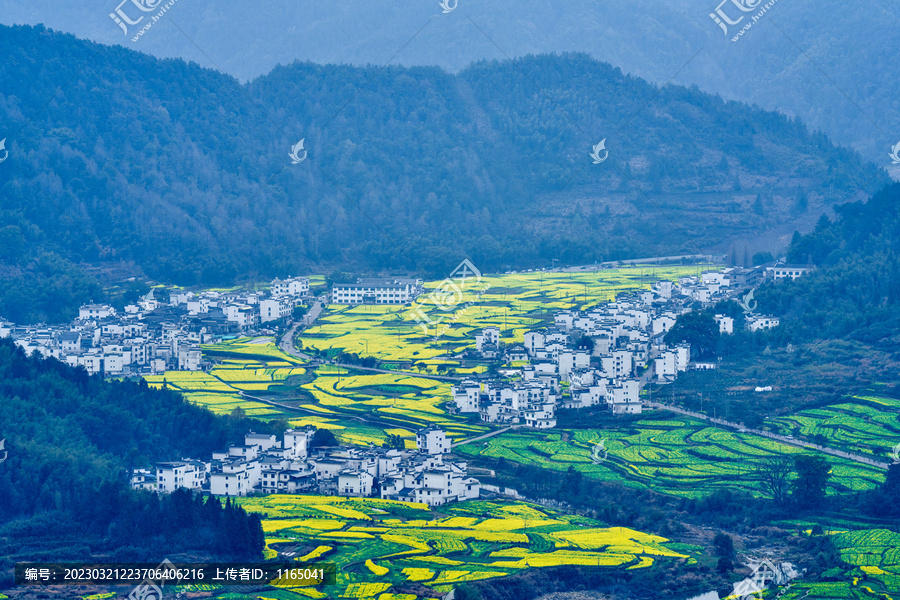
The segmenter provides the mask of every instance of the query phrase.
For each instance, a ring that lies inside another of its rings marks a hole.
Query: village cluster
[[[481,488],[479,480],[467,476],[467,463],[448,459],[452,444],[442,429],[432,426],[416,432],[416,451],[371,447],[367,448],[342,446],[314,447],[315,427],[285,431],[280,443],[275,435],[247,433],[244,444],[231,446],[225,451],[213,454],[209,462],[187,459],[157,464],[155,470],[137,469],[132,474],[131,487],[168,494],[180,488],[220,496],[245,496],[252,493],[311,493],[355,497],[379,496],[384,499],[423,503],[432,506],[478,498]]]
[[[776,327],[778,318],[755,314],[749,291],[765,279],[800,278],[808,268],[778,265],[751,269],[730,268],[672,281],[658,281],[648,290],[629,292],[587,312],[562,311],[555,315],[553,327],[527,332],[521,345],[503,346],[498,328],[488,327],[477,333],[475,352],[485,359],[503,361],[500,377],[470,378],[452,387],[451,411],[479,415],[482,421],[544,429],[556,427],[556,410],[604,405],[617,414],[642,412],[641,390],[648,382],[669,383],[687,369],[714,369],[717,364],[693,361],[689,344],[667,345],[663,339],[678,317],[698,306],[706,308],[724,299],[736,299],[744,308],[749,330]],[[132,486],[164,493],[184,488],[221,496],[242,496],[252,493],[316,493],[404,500],[434,505],[480,497],[480,481],[468,476],[466,463],[447,457],[452,445],[442,430],[430,427],[416,433],[416,451],[368,447],[311,447],[315,429],[287,430],[279,442],[274,435],[248,434],[244,443],[214,454],[209,462],[190,459],[157,464],[155,471],[139,469],[132,474]],[[204,367],[200,345],[251,333],[268,323],[287,320],[297,305],[311,300],[309,279],[298,277],[273,281],[267,292],[170,292],[168,303],[158,301],[152,292],[120,313],[109,305],[91,304],[80,307],[78,318],[66,326],[20,327],[0,321],[0,337],[9,336],[27,352],[50,356],[94,374],[133,376],[158,374],[170,370],[198,370]],[[423,290],[421,279],[361,280],[333,285],[330,301],[335,304],[410,304]],[[715,315],[721,333],[733,333],[734,320],[727,315]]]
[[[153,290],[135,304],[125,306],[123,313],[106,304],[91,304],[80,307],[77,319],[68,324],[56,326],[18,326],[0,320],[0,337],[10,337],[29,355],[36,352],[45,357],[52,357],[73,366],[82,366],[91,374],[101,373],[112,376],[139,376],[160,374],[168,370],[196,371],[201,369],[202,358],[200,344],[216,342],[230,335],[245,334],[257,328],[290,316],[294,308],[308,299],[310,286],[307,277],[296,277],[283,280],[275,278],[267,292],[233,292],[205,291],[199,293],[178,291],[170,292],[167,303],[155,299]]]
[[[717,363],[692,361],[690,344],[667,345],[663,339],[678,317],[698,305],[706,309],[725,299],[736,299],[744,306],[746,327],[752,331],[779,326],[778,318],[754,313],[755,304],[747,305],[745,292],[767,277],[774,279],[798,278],[809,269],[798,266],[770,266],[751,269],[731,268],[680,279],[677,283],[659,280],[649,290],[621,294],[614,300],[585,313],[566,311],[556,313],[553,327],[525,333],[524,344],[500,349],[500,329],[488,327],[476,335],[476,350],[484,359],[500,359],[512,368],[502,370],[502,378],[470,379],[452,387],[454,409],[459,413],[480,415],[481,420],[492,423],[518,424],[539,429],[555,428],[557,408],[583,408],[605,404],[615,414],[639,414],[642,410],[640,391],[648,382],[669,383],[687,369],[715,369]],[[733,333],[734,319],[726,315],[715,315],[721,333]]]

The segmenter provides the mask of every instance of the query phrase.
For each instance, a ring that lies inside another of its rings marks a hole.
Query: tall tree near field
[[[782,505],[786,503],[790,488],[789,477],[794,470],[792,462],[789,458],[783,457],[776,457],[761,461],[756,466],[757,475],[763,488],[773,499],[776,504]]]
[[[716,344],[720,336],[719,327],[711,313],[706,311],[693,311],[679,316],[674,324],[665,337],[666,344],[671,345],[686,342],[690,344],[692,354],[698,358],[710,357],[715,355]]]
[[[823,458],[816,456],[799,456],[794,459],[794,465],[798,477],[793,481],[792,498],[800,509],[812,509],[820,507],[823,503],[826,495],[827,483],[830,476],[831,465]]]

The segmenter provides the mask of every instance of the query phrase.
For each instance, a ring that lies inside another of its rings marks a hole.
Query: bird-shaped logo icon
[[[439,4],[443,9],[443,13],[446,14],[451,12],[457,8],[458,4],[458,0],[453,0],[452,5],[450,0],[442,0]]]
[[[597,144],[593,146],[593,151],[590,155],[593,160],[593,164],[599,164],[605,161],[608,157],[609,153],[605,146],[606,137]],[[601,159],[600,152],[603,150],[604,154]]]
[[[307,153],[304,149],[305,137],[292,147],[292,151],[289,155],[292,160],[292,164],[298,164],[307,158]],[[302,151],[302,156],[300,154]]]
[[[894,146],[892,147],[892,151],[889,155],[892,159],[892,164],[900,164],[900,141]]]
[[[593,462],[596,464],[600,464],[601,462],[605,461],[608,455],[608,451],[605,446],[605,439],[601,439],[593,448],[591,457]]]
[[[759,304],[754,300],[755,287],[750,292],[743,297],[743,299],[737,302],[746,313],[753,313]]]

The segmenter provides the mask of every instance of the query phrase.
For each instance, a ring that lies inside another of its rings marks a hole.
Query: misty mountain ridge
[[[900,130],[900,111],[894,102],[898,70],[892,34],[900,20],[900,11],[880,0],[861,0],[851,9],[836,0],[814,3],[777,1],[737,44],[730,40],[747,19],[725,32],[710,18],[719,2],[597,2],[593,0],[567,0],[551,3],[523,0],[461,1],[446,15],[437,0],[425,2],[296,2],[288,8],[274,0],[251,3],[227,0],[214,3],[178,2],[136,42],[130,41],[143,22],[124,31],[110,17],[117,2],[87,0],[76,5],[40,0],[23,3],[0,0],[0,21],[6,24],[42,24],[106,44],[118,44],[163,58],[179,57],[223,70],[246,82],[299,59],[324,64],[439,66],[456,73],[481,59],[507,59],[532,54],[581,51],[652,82],[700,86],[702,90],[801,117],[812,130],[820,129],[880,165],[893,169],[887,154]],[[730,2],[721,10],[733,20],[740,15]],[[128,2],[122,10],[134,20],[141,14]]]
[[[10,158],[0,168],[3,217],[0,314],[15,320],[59,318],[98,288],[81,266],[125,262],[157,280],[185,285],[231,283],[243,277],[267,277],[331,266],[371,271],[416,272],[440,277],[467,255],[485,270],[560,262],[578,263],[652,255],[727,249],[736,243],[784,248],[795,229],[808,230],[834,203],[862,199],[887,181],[886,174],[793,119],[675,85],[660,88],[582,54],[528,56],[514,61],[481,61],[455,75],[435,67],[361,67],[300,63],[282,66],[248,84],[181,60],[160,60],[119,47],[105,47],[37,27],[1,27],[0,50],[8,58],[0,67],[6,85],[0,100]],[[608,155],[601,164],[591,160],[591,149],[604,138]],[[306,157],[295,165],[288,153],[302,138]]]

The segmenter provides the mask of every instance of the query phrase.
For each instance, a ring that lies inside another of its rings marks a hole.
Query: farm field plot
[[[888,397],[872,396],[849,397],[841,402],[814,409],[805,410],[794,415],[773,419],[768,423],[777,427],[780,433],[785,434],[803,435],[808,438],[816,437],[829,447],[850,452],[872,455],[875,459],[884,461],[891,458],[894,447],[900,444],[900,400]]]
[[[347,369],[326,365],[317,367],[311,373],[315,378],[300,387],[309,395],[308,401],[298,406],[316,414],[303,415],[245,397],[241,393],[262,396],[273,386],[285,383],[291,378],[310,374],[308,367],[292,365],[283,360],[284,355],[268,337],[250,341],[244,339],[216,345],[211,358],[220,362],[209,372],[168,371],[162,375],[145,377],[152,387],[166,387],[181,391],[190,402],[204,406],[218,414],[229,414],[239,406],[249,416],[261,419],[287,419],[292,426],[301,427],[307,425],[331,429],[342,443],[356,445],[383,444],[391,433],[405,438],[406,447],[415,448],[415,431],[430,424],[442,425],[450,437],[466,437],[487,431],[486,427],[454,420],[438,405],[450,398],[450,384],[403,374],[351,374]],[[387,425],[383,427],[359,422],[346,416],[374,417]]]
[[[606,528],[589,519],[558,513],[542,507],[521,503],[475,501],[446,505],[433,512],[427,505],[375,499],[360,499],[316,496],[271,495],[266,497],[237,499],[246,510],[265,514],[264,521],[268,550],[285,553],[289,558],[337,563],[337,584],[316,590],[331,597],[361,598],[377,587],[380,593],[391,592],[393,586],[415,581],[444,594],[457,583],[508,576],[527,569],[577,564],[599,568],[644,568],[659,560],[681,561],[690,558],[679,544],[679,552],[668,546],[667,539],[626,528]],[[269,597],[268,592],[260,592],[257,597]]]
[[[353,374],[346,371],[336,372],[329,366],[317,371],[315,379],[303,385],[303,389],[315,400],[315,404],[303,404],[302,407],[324,409],[322,416],[338,422],[341,415],[365,415],[392,424],[392,428],[402,430],[407,433],[393,432],[404,437],[411,438],[410,443],[414,443],[414,431],[432,424],[441,426],[452,437],[466,437],[487,431],[487,427],[451,418],[439,404],[450,400],[451,391],[449,383],[399,374]]]
[[[789,592],[781,597],[791,600],[805,598],[814,600],[825,599],[856,599],[860,600],[896,598],[900,591],[900,534],[884,529],[864,529],[862,530],[833,532],[830,538],[840,554],[841,559],[846,563],[845,568],[834,568],[826,574],[837,581],[807,583],[802,580],[797,580]]]
[[[521,343],[525,332],[551,318],[554,312],[565,309],[589,309],[614,298],[617,292],[647,288],[658,279],[672,279],[696,273],[698,266],[638,266],[574,273],[539,272],[481,277],[481,281],[463,289],[459,303],[450,310],[441,310],[428,296],[441,282],[426,283],[426,291],[412,307],[381,305],[348,307],[332,304],[302,336],[303,346],[333,353],[344,352],[364,355],[368,346],[368,355],[387,362],[414,362],[416,367],[433,371],[439,363],[432,360],[437,356],[456,354],[473,347],[476,331],[492,325],[501,329],[501,340],[507,343]],[[415,320],[412,311],[417,306],[436,324],[428,326],[427,333]]]
[[[835,534],[831,539],[840,553],[843,561],[858,568],[864,575],[864,579],[850,582],[856,587],[867,588],[877,594],[882,592],[893,595],[900,593],[900,534],[886,529],[869,529]]]
[[[679,421],[666,421],[649,416],[619,430],[555,430],[554,434],[518,431],[506,433],[483,442],[461,446],[458,450],[462,455],[492,457],[564,471],[571,466],[589,477],[606,480],[619,480],[626,484],[650,487],[661,493],[693,498],[708,495],[712,489],[723,487],[758,496],[763,495],[756,473],[756,465],[763,459],[778,456],[794,456],[808,451],[756,436],[707,426],[704,422],[683,418]],[[884,471],[833,457],[827,457],[832,466],[831,491],[845,492],[872,489],[884,481]],[[597,464],[591,458],[592,449],[602,439],[607,453],[606,458]],[[570,441],[563,443],[557,435],[565,432],[570,434]]]
[[[262,337],[260,338],[241,338],[225,341],[215,344],[205,344],[201,346],[204,356],[219,361],[233,361],[237,365],[254,362],[263,363],[270,367],[303,365],[303,361],[281,351],[270,337]]]
[[[212,345],[205,345],[201,347],[205,357],[220,361],[209,373],[198,371],[168,371],[161,375],[149,376],[144,378],[151,387],[165,387],[181,391],[188,401],[208,408],[217,414],[228,414],[239,406],[249,416],[266,420],[287,417],[285,411],[242,396],[241,392],[258,392],[267,390],[270,386],[281,383],[292,377],[305,374],[307,369],[299,365],[300,361],[281,352],[270,338],[243,338]]]

